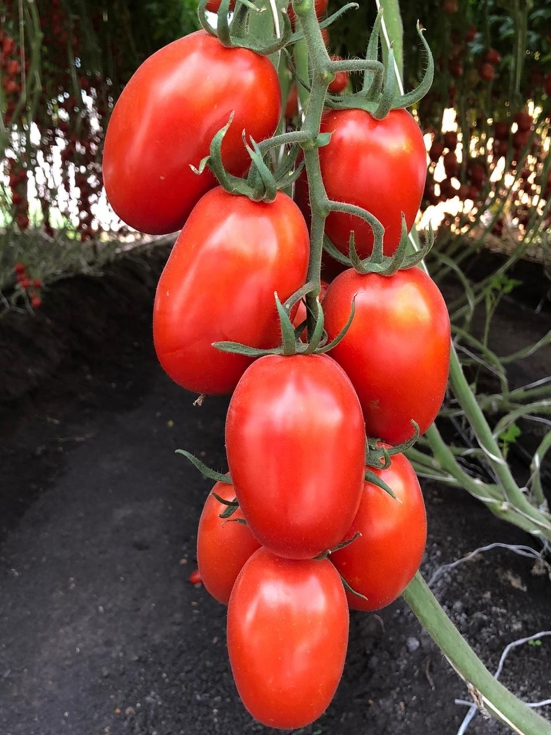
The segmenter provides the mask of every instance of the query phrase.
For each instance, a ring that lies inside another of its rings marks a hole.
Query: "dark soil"
[[[174,449],[183,446],[216,468],[224,469],[223,431],[227,399],[208,399],[200,408],[162,373],[153,353],[150,323],[154,288],[167,251],[153,250],[112,264],[102,279],[76,278],[55,284],[34,317],[12,314],[0,322],[0,483],[0,734],[5,735],[120,735],[169,735],[269,733],[244,711],[234,687],[225,648],[225,609],[187,579],[195,566],[196,522],[210,485]],[[468,708],[454,701],[469,698],[465,687],[401,600],[377,615],[352,614],[349,656],[342,683],[327,713],[302,732],[312,734],[438,735],[456,732]],[[432,589],[461,631],[493,672],[507,643],[550,627],[551,583],[547,577],[534,575],[534,561],[499,548],[442,575]],[[430,535],[423,570],[426,579],[439,567],[491,542],[537,545],[529,536],[498,520],[462,490],[425,484]],[[491,339],[504,354],[527,344],[551,328],[545,281],[537,272],[525,303],[506,300]],[[551,639],[543,638],[540,645],[516,648],[507,659],[501,680],[527,702],[551,698]],[[549,349],[532,359],[511,367],[511,378],[516,384],[548,375],[551,362]],[[467,732],[502,734],[507,729],[478,715]],[[536,289],[545,307],[534,313]]]

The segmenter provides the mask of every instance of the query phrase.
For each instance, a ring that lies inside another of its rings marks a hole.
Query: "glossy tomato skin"
[[[156,352],[162,367],[173,380],[188,390],[208,394],[230,393],[253,359],[220,351],[212,346],[213,342],[230,340],[256,347],[277,347],[281,339],[274,294],[276,290],[282,302],[304,284],[308,267],[309,237],[304,219],[294,202],[280,191],[273,203],[253,202],[246,197],[232,195],[219,187],[209,192],[198,202],[176,242],[158,283],[153,312],[153,333]]]
[[[235,581],[245,562],[261,546],[253,536],[248,526],[238,522],[244,518],[239,507],[231,514],[231,521],[219,517],[228,507],[215,498],[215,494],[228,502],[235,499],[235,491],[232,484],[217,482],[208,496],[200,516],[197,539],[197,558],[199,571],[203,583],[208,592],[218,601],[227,605]]]
[[[335,546],[348,530],[358,508],[363,480],[365,445],[365,434],[361,408],[351,383],[336,362],[326,355],[305,355],[283,356],[269,355],[258,360],[249,367],[238,384],[230,402],[226,423],[226,449],[230,472],[242,512],[256,538],[274,553],[287,558],[310,559]]]
[[[329,287],[324,300],[325,327],[330,339],[337,336],[349,318],[355,296],[355,317],[343,340],[331,352],[332,357],[344,368],[357,392],[363,409],[367,435],[380,438],[392,445],[402,443],[414,435],[411,419],[417,421],[421,433],[425,432],[437,416],[445,394],[449,368],[450,338],[450,321],[444,300],[433,280],[416,266],[389,277],[374,274],[360,275],[351,268],[338,276]]]
[[[257,141],[269,137],[276,128],[281,113],[281,102],[277,73],[269,59],[242,48],[225,48],[216,38],[201,30],[181,38],[156,52],[142,64],[127,84],[113,110],[106,134],[103,162],[103,175],[107,196],[116,213],[130,226],[147,233],[160,234],[176,231],[182,227],[193,206],[206,191],[217,184],[209,169],[198,175],[191,170],[190,165],[198,166],[202,158],[208,155],[211,139],[229,121],[232,111],[235,116],[222,145],[223,161],[233,174],[242,175],[251,162],[242,141],[243,129]]]
[[[426,176],[426,150],[422,134],[413,117],[405,109],[393,110],[382,120],[378,121],[365,111],[357,109],[327,111],[322,118],[321,133],[332,133],[330,144],[319,149],[321,171],[327,194],[331,200],[353,204],[362,207],[377,217],[385,229],[383,244],[385,254],[390,255],[395,252],[401,237],[401,211],[405,214],[408,230],[412,227],[422,199]],[[372,251],[373,237],[370,226],[358,217],[332,211],[326,221],[326,234],[341,252],[348,254],[350,231],[354,229],[356,249],[363,258]],[[308,218],[309,209],[307,184],[304,174],[297,183],[296,199]]]
[[[312,722],[324,712],[333,697],[341,677],[347,648],[349,620],[345,593],[339,576],[332,564],[326,561],[281,559],[262,548],[253,554],[243,568],[236,582],[229,601],[227,633],[229,657],[236,685],[244,705],[253,716],[264,725],[277,728],[300,728]]]
[[[358,531],[361,535],[344,548],[331,554],[331,560],[352,589],[364,595],[367,600],[347,592],[349,606],[354,609],[366,611],[378,610],[390,604],[403,592],[420,566],[426,543],[427,525],[424,501],[417,477],[410,463],[403,454],[393,455],[391,466],[383,470],[370,469],[392,489],[396,496],[396,501],[386,491],[371,483],[365,482],[359,510],[346,538],[351,540]]]

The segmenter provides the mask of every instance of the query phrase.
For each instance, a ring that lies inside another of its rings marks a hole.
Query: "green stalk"
[[[454,669],[467,684],[474,699],[488,713],[510,727],[514,731],[522,735],[551,735],[551,724],[542,718],[503,686],[499,681],[494,678],[455,627],[442,608],[418,572],[402,595],[422,625],[442,651]]]

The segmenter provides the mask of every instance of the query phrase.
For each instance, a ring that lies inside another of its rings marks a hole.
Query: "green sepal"
[[[287,356],[291,356],[297,353],[296,343],[295,329],[290,319],[288,310],[282,305],[277,293],[274,293],[278,315],[279,317],[282,335],[283,354]]]
[[[320,29],[328,28],[331,24],[349,10],[359,8],[359,3],[351,2],[338,9],[338,10],[326,19],[320,22]],[[288,41],[288,45],[293,44],[303,39],[305,37],[301,29],[291,35]]]
[[[353,589],[343,576],[339,572],[339,575],[341,579],[342,584],[346,591],[355,596],[365,600],[368,601],[368,598],[364,595],[360,593]]]
[[[233,522],[238,523],[244,525],[248,525],[246,520],[243,518],[228,518],[230,519],[226,522]]]
[[[382,75],[375,75],[372,69],[366,69],[364,73],[362,89],[366,94],[368,100],[373,100],[377,98],[382,90],[382,84],[383,80]],[[379,56],[379,37],[383,14],[383,10],[379,9],[368,43],[365,59],[369,61],[377,61]]]
[[[220,473],[207,467],[203,462],[193,455],[185,450],[177,449],[175,453],[184,455],[204,476],[215,481],[228,484],[232,484],[232,480],[229,475]]]
[[[422,43],[425,52],[427,63],[427,67],[420,83],[415,89],[397,98],[393,103],[391,109],[396,109],[409,107],[415,104],[423,98],[429,91],[433,83],[434,75],[434,60],[429,46],[424,36],[423,30],[418,22],[417,25],[417,31]]]
[[[314,330],[313,330],[304,354],[313,354],[322,345],[322,340],[324,336],[324,316],[319,299],[319,297],[316,297],[316,305],[317,313],[314,314]]]
[[[387,116],[391,109],[395,98],[396,88],[396,77],[394,67],[394,53],[391,45],[388,52],[388,57],[385,72],[385,78],[382,93],[380,97],[376,109],[370,114],[377,120],[382,120]]]
[[[213,491],[211,491],[211,495],[220,503],[226,506],[238,507],[239,504],[236,498],[234,500],[230,501],[226,500]]]
[[[364,479],[371,484],[375,485],[383,490],[388,494],[395,500],[398,500],[395,494],[388,484],[384,482],[381,478],[374,473],[367,469],[366,468]]]
[[[328,237],[327,235],[324,235],[324,241],[323,246],[325,251],[335,260],[340,263],[349,267],[352,267],[351,259],[344,254],[339,250],[335,246]]]
[[[334,547],[326,550],[313,558],[316,561],[326,559],[331,554],[344,548],[348,546],[362,536],[361,531],[357,531],[352,538],[347,540],[342,541]]]
[[[218,342],[213,342],[212,346],[221,351],[233,354],[237,354],[253,358],[260,357],[271,354],[282,354],[283,351],[281,347],[261,349],[263,348],[254,348],[237,342],[229,341],[220,341]]]
[[[328,352],[332,349],[339,344],[346,334],[354,318],[355,312],[355,301],[356,296],[352,298],[351,309],[350,315],[346,323],[341,331],[331,342],[327,344],[322,348],[318,348],[318,353],[324,353]]]

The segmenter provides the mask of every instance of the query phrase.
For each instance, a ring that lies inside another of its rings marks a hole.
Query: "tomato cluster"
[[[233,174],[244,174],[251,162],[240,135],[243,130],[258,142],[273,135],[282,112],[277,74],[269,61],[246,48],[224,47],[218,39],[201,30],[166,47],[147,60],[130,81],[116,104],[106,138],[103,175],[112,204],[132,224],[153,233],[182,227],[157,287],[153,317],[154,346],[163,369],[184,389],[205,394],[232,393],[224,429],[229,475],[220,477],[207,498],[199,522],[197,545],[198,570],[189,579],[202,582],[214,598],[228,606],[228,651],[237,688],[247,709],[267,727],[300,728],[315,720],[326,709],[341,678],[348,640],[349,608],[373,612],[398,598],[419,567],[426,540],[425,510],[419,482],[401,447],[432,424],[443,400],[448,371],[450,326],[445,304],[433,281],[419,268],[363,273],[349,267],[323,288],[324,342],[315,344],[312,305],[300,303],[314,258],[307,222],[311,217],[306,193],[310,183],[304,176],[296,184],[296,202],[280,190],[263,198],[225,190],[209,170],[198,167],[216,133],[231,120],[218,150],[224,166]],[[354,204],[375,213],[385,228],[384,251],[389,256],[399,248],[404,223],[410,229],[421,201],[426,169],[423,139],[412,115],[399,108],[378,120],[365,110],[326,111],[320,130],[333,135],[318,152],[324,189],[330,200]],[[350,231],[355,233],[357,253],[367,256],[375,246],[371,228],[361,219],[332,211],[324,230],[341,252],[349,254]]]

